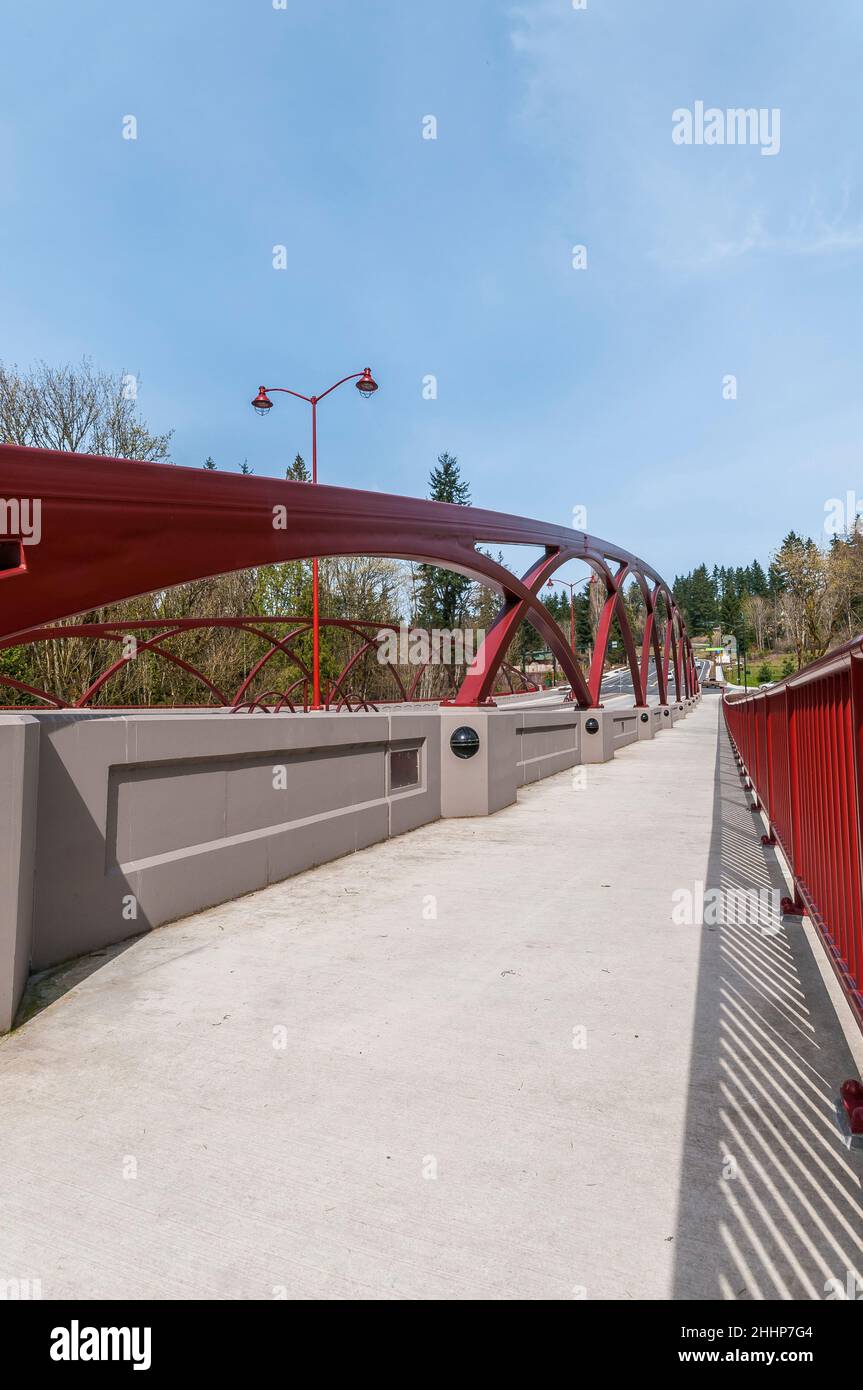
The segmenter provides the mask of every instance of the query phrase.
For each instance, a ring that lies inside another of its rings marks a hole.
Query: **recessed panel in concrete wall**
[[[441,814],[441,722],[436,710],[428,715],[407,711],[394,711],[389,715],[390,748],[394,750],[417,749],[419,780],[415,787],[395,788],[390,777],[388,798],[391,836],[416,828]],[[434,808],[434,815],[430,814],[430,808]]]
[[[630,743],[638,740],[638,715],[636,709],[632,708],[624,710],[611,712],[611,719],[613,731],[613,745],[616,752],[623,747]]]
[[[518,741],[518,784],[521,785],[542,779],[573,766],[581,761],[580,742],[581,729],[577,708],[570,706],[546,710],[526,710],[518,715],[517,737]]]
[[[151,927],[232,898],[438,817],[440,813],[439,722],[437,715],[342,714],[262,716],[217,713],[103,716],[83,712],[41,719],[33,954],[36,969],[126,938]],[[390,747],[415,749],[419,780],[402,788],[389,786]]]
[[[293,751],[275,750],[266,757],[257,756],[184,760],[147,766],[136,764],[109,769],[108,867],[131,866],[200,844],[209,844],[340,812],[346,805],[353,807],[382,801],[386,793],[385,742],[348,747]]]

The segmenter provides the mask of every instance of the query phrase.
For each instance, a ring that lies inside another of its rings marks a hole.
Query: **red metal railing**
[[[863,638],[857,638],[768,690],[748,695],[725,696],[723,704],[726,725],[742,769],[770,826],[766,841],[779,843],[795,883],[795,899],[783,902],[787,911],[806,911],[817,927],[859,1023],[863,1026],[863,828]]]
[[[246,616],[127,620],[114,622],[45,625],[0,640],[0,651],[74,639],[105,643],[122,650],[74,692],[41,688],[0,671],[0,697],[4,689],[30,697],[35,704],[51,708],[126,707],[130,702],[112,707],[106,699],[108,685],[144,652],[178,668],[211,695],[210,706],[248,711],[309,710],[312,674],[300,646],[311,631],[311,620],[303,615]],[[427,635],[422,628],[402,628],[388,622],[323,618],[321,629],[354,639],[354,649],[324,691],[324,708],[337,710],[369,707],[373,699],[376,703],[434,702],[439,696],[423,692],[423,679],[431,662],[414,665],[408,680],[397,664],[385,656],[384,643],[389,636]],[[187,656],[172,649],[171,642],[190,633],[239,632],[260,641],[264,648],[235,689],[221,687]],[[494,693],[499,696],[537,691],[540,687],[507,661],[500,665]],[[373,657],[390,692],[377,690],[370,696],[351,684],[365,656]],[[256,681],[268,679],[273,659],[281,658],[300,673],[285,690],[271,689],[255,694]],[[441,675],[452,695],[459,689],[454,665],[441,666]],[[129,637],[134,638],[133,656],[126,654]],[[182,702],[198,709],[205,706]]]

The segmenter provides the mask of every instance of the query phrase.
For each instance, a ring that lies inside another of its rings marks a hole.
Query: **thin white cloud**
[[[710,233],[701,246],[669,251],[668,247],[653,256],[671,268],[695,270],[704,269],[762,254],[795,257],[824,257],[837,254],[854,254],[863,250],[863,222],[848,221],[842,214],[830,219],[815,208],[804,217],[792,218],[785,230],[772,232],[760,211],[750,215],[743,231],[738,236]]]
[[[753,161],[751,150],[726,149],[682,150],[671,141],[673,98],[673,65],[645,66],[641,23],[624,23],[624,12],[596,7],[578,14],[561,0],[538,0],[534,5],[511,8],[510,41],[520,67],[522,86],[519,121],[523,134],[553,164],[560,192],[552,213],[568,224],[590,220],[594,233],[629,253],[637,234],[645,257],[671,274],[696,274],[770,257],[824,258],[859,255],[863,247],[863,206],[859,186],[856,192],[826,145],[816,165],[811,136],[819,127],[810,92],[804,87],[790,107],[794,118],[786,129],[780,160]],[[695,54],[705,34],[694,24],[689,35]],[[799,184],[817,180],[801,210]],[[764,75],[768,90],[775,75],[769,65]]]

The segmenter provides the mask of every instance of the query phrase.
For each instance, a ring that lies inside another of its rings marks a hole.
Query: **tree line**
[[[863,631],[863,533],[855,526],[846,534],[832,536],[829,545],[821,546],[812,538],[789,531],[764,567],[757,558],[745,567],[698,566],[688,574],[675,577],[674,592],[685,617],[690,635],[708,635],[719,627],[723,633],[736,635],[741,650],[787,657],[782,669],[798,669]]]

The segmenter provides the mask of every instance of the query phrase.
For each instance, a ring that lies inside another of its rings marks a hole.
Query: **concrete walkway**
[[[656,741],[632,745],[604,766],[568,772],[520,792],[519,804],[487,820],[444,821],[149,935],[52,980],[72,987],[0,1043],[0,1279],[41,1279],[43,1297],[433,1299],[816,1298],[863,1263],[861,1163],[838,1143],[831,1117],[834,1091],[856,1069],[804,927],[791,922],[775,936],[753,926],[702,927],[673,922],[674,890],[724,884],[781,885],[774,852],[759,845],[760,821],[747,808],[712,698],[692,715]]]

